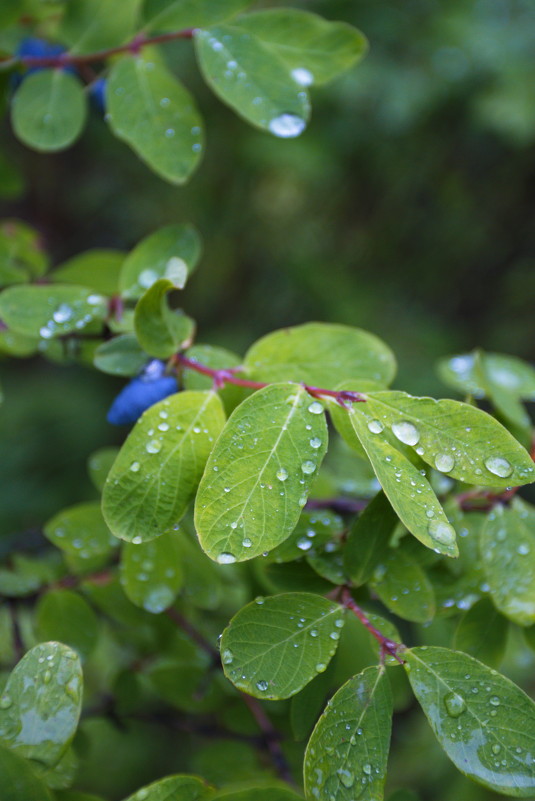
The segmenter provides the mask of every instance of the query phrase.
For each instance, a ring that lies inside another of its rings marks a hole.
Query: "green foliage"
[[[382,338],[354,326],[312,322],[262,335],[243,355],[216,344],[197,342],[197,323],[181,309],[188,304],[187,285],[201,255],[201,238],[192,224],[173,221],[149,233],[129,251],[92,247],[49,271],[49,260],[36,229],[14,219],[0,224],[0,351],[5,359],[39,355],[58,365],[75,364],[108,376],[133,378],[119,396],[133,427],[120,446],[95,444],[87,463],[90,485],[52,515],[32,541],[2,545],[0,628],[0,795],[8,801],[91,801],[92,793],[128,801],[295,801],[381,801],[414,798],[412,791],[390,787],[387,769],[393,711],[407,711],[414,693],[442,749],[461,773],[495,792],[525,799],[535,794],[534,705],[508,674],[523,684],[535,635],[535,511],[524,488],[535,481],[531,420],[522,402],[535,399],[535,370],[520,359],[481,351],[444,358],[437,368],[442,379],[468,401],[428,398],[388,389],[396,376],[396,357]],[[113,15],[106,0],[40,3],[24,0],[24,18],[10,2],[0,12],[0,68],[14,80],[4,82],[16,138],[41,153],[65,149],[81,135],[97,80],[105,82],[101,100],[106,125],[158,176],[174,187],[189,180],[204,154],[204,124],[197,108],[198,78],[251,126],[283,139],[302,135],[310,116],[309,87],[325,84],[358,63],[366,52],[366,38],[355,28],[300,9],[276,8],[249,11],[245,0],[128,0]],[[25,52],[25,26],[59,49],[32,56]],[[191,59],[166,59],[165,45],[172,40]],[[104,777],[101,764],[111,756],[117,769]],[[200,72],[194,80],[183,66],[196,59]]]

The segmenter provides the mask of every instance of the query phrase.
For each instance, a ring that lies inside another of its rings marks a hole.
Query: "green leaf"
[[[528,626],[535,623],[535,509],[516,497],[508,508],[498,503],[488,515],[486,523],[481,533],[480,546],[485,573],[493,602],[501,613],[520,626]]]
[[[397,514],[409,531],[427,547],[449,556],[457,556],[456,535],[428,481],[406,457],[386,440],[371,431],[366,416],[358,412],[357,408],[366,404],[354,404],[348,411],[349,419],[356,434],[364,447],[385,493]]]
[[[277,784],[271,783],[259,786],[256,781],[254,786],[250,786],[246,789],[225,789],[221,790],[211,797],[209,801],[302,801],[302,796],[296,794],[281,783]]]
[[[304,593],[288,593],[254,601],[241,609],[234,617],[223,633],[221,641],[221,656],[225,675],[239,689],[258,698],[273,700],[287,698],[298,692],[319,673],[324,671],[336,650],[344,620],[344,610],[336,603],[315,595]]]
[[[416,561],[399,549],[386,549],[381,559],[374,571],[371,583],[374,592],[381,600],[386,607],[401,618],[415,622],[424,623],[432,619],[435,612],[435,602],[433,588],[424,571]]]
[[[120,287],[122,296],[129,299],[137,299],[159,279],[164,278],[170,281],[175,287],[182,289],[201,256],[201,243],[199,234],[191,224],[172,224],[159,229],[141,241],[126,258],[120,277]]]
[[[185,512],[196,489],[213,444],[224,424],[224,414],[220,400],[214,393],[185,391],[174,395],[154,405],[143,414],[125,442],[107,478],[103,494],[103,514],[114,535],[137,544],[163,534],[177,524]]]
[[[0,224],[0,286],[27,282],[33,278],[42,276],[46,271],[48,264],[48,259],[43,250],[38,232],[24,223],[17,220],[5,219]]]
[[[496,386],[509,391],[518,397],[528,400],[535,400],[535,369],[526,362],[511,356],[494,353],[478,352],[458,355],[441,360],[438,364],[438,374],[446,384],[460,391],[480,397],[486,394],[488,387],[485,382],[485,378]],[[481,366],[484,366],[485,375],[481,375]]]
[[[74,650],[83,658],[88,656],[97,644],[99,629],[98,620],[93,610],[79,594],[66,590],[52,590],[42,596],[37,605],[35,622],[37,638],[42,641],[56,640],[66,644]]]
[[[237,27],[223,25],[206,30],[196,29],[194,38],[200,69],[208,84],[219,98],[250,123],[279,137],[292,138],[302,133],[306,126],[311,111],[307,92],[293,80],[286,65],[276,52],[267,47],[255,36]]]
[[[401,637],[397,628],[391,621],[379,615],[365,607],[362,607],[369,622],[386,638],[395,643],[401,643]],[[384,659],[384,664],[388,666],[399,666],[400,662],[392,655],[381,653],[381,645],[371,632],[366,631],[368,638],[370,647],[378,662]]]
[[[499,666],[504,655],[509,627],[507,620],[501,615],[489,599],[483,598],[471,607],[462,617],[456,630],[454,638],[454,648],[468,654],[493,667]]]
[[[102,320],[107,314],[106,300],[102,296],[94,294],[87,288],[60,284],[47,286],[16,286],[6,289],[0,296],[0,317],[6,325],[16,333],[28,336],[39,336],[45,339],[62,336],[81,329],[93,320]]]
[[[0,595],[11,597],[22,597],[33,594],[43,586],[52,583],[62,575],[61,559],[59,552],[45,556],[33,557],[26,556],[22,553],[13,553],[10,557],[10,569],[0,569]]]
[[[182,775],[175,775],[164,778],[144,787],[129,797],[126,801],[172,801],[201,801],[204,799],[212,798],[213,790],[201,779],[194,776]]]
[[[289,384],[273,384],[254,393],[233,412],[208,461],[195,502],[195,524],[201,546],[210,557],[222,563],[247,560],[275,547],[289,536],[297,524],[311,484],[326,451],[328,434],[322,406],[300,386]]]
[[[396,365],[393,354],[383,342],[373,335],[359,329],[340,325],[310,323],[290,328],[282,329],[269,334],[252,345],[245,357],[244,363],[250,378],[267,382],[282,381],[294,381],[331,389],[337,388],[342,381],[353,380],[356,389],[360,380],[375,382],[379,385],[388,385],[395,375]]]
[[[45,524],[44,531],[45,535],[49,541],[66,553],[75,556],[89,557],[109,554],[118,543],[111,534],[103,518],[99,503],[95,501],[78,504],[61,511]]]
[[[87,103],[82,84],[77,77],[61,69],[43,69],[28,76],[15,92],[12,102],[12,123],[15,134],[23,143],[36,150],[44,152],[57,151],[67,148],[78,138],[84,126],[87,112]]]
[[[228,369],[241,365],[241,357],[226,349],[215,346],[195,344],[183,354],[189,359],[195,361],[214,369]],[[228,414],[242,401],[247,393],[247,389],[229,383],[217,390]],[[183,386],[187,389],[210,389],[213,385],[213,379],[192,369],[183,368],[182,373]]]
[[[58,790],[70,787],[73,783],[79,767],[79,760],[75,752],[74,748],[70,746],[57,764],[52,767],[46,767],[36,762],[33,764],[39,777],[44,781],[49,788]]]
[[[317,724],[308,743],[305,755],[304,770],[305,791],[307,798],[328,801],[333,797],[338,801],[352,801],[356,798],[382,799],[391,729],[392,701],[388,681],[383,667],[369,667],[348,681],[335,693]]]
[[[301,86],[320,85],[328,82],[363,58],[367,49],[367,41],[359,31],[346,23],[328,21],[315,14],[297,9],[282,8],[259,11],[242,16],[235,24],[257,37],[286,63],[295,81]]]
[[[2,790],[2,801],[53,801],[52,795],[42,780],[38,778],[27,760],[0,745],[0,786]]]
[[[99,449],[91,454],[88,460],[87,464],[89,476],[93,484],[97,490],[101,491],[105,482],[105,480],[118,453],[119,447],[109,446]]]
[[[444,648],[424,646],[408,650],[403,654],[411,685],[442,748],[461,772],[489,788],[514,797],[531,798],[535,790],[535,765],[532,754],[535,737],[535,706],[525,693],[509,680],[470,656]]]
[[[461,481],[478,485],[502,488],[529,483],[535,480],[535,471],[531,457],[503,426],[488,414],[470,405],[447,399],[437,401],[431,398],[412,397],[405,392],[386,392],[366,393],[367,402],[355,405],[355,412],[365,418],[368,429],[376,437],[380,435],[387,437],[392,444],[401,443],[415,448],[416,454],[435,469]]]
[[[136,376],[147,363],[148,355],[141,347],[135,336],[131,334],[123,334],[106,341],[98,346],[94,355],[94,361],[95,367],[103,372],[114,375],[129,376]]]
[[[107,119],[116,136],[127,143],[148,166],[161,177],[173,184],[182,184],[187,180],[198,164],[203,148],[201,120],[190,94],[158,59],[156,55],[145,50],[143,54],[135,56],[128,55],[116,61],[110,72],[107,89]]]
[[[54,766],[61,758],[67,749],[75,733],[81,709],[82,695],[82,673],[79,658],[73,650],[58,642],[51,642],[38,645],[31,649],[16,666],[10,676],[0,699],[0,740],[12,750],[24,757],[35,760],[48,766]]]
[[[91,53],[115,47],[127,41],[134,34],[139,8],[139,0],[121,0],[121,14],[113,13],[109,0],[77,0],[73,3],[67,3],[59,28],[58,34],[61,40],[68,44],[70,52],[77,55]]]
[[[288,562],[317,552],[323,546],[341,534],[344,529],[344,522],[340,516],[327,510],[306,511],[301,514],[296,527],[286,540],[269,553],[269,559],[279,563]]]
[[[61,265],[52,272],[50,276],[51,280],[56,283],[75,284],[89,288],[93,291],[107,296],[111,296],[117,293],[119,276],[125,257],[123,252],[117,250],[95,249],[87,251],[76,256]]]
[[[177,543],[178,538],[183,535],[171,532],[161,536],[154,540],[140,544],[124,543],[121,551],[120,574],[121,585],[129,599],[136,605],[154,614],[158,614],[172,605],[183,582],[181,559],[181,551]]]
[[[326,671],[319,674],[298,693],[292,697],[290,708],[290,719],[294,738],[299,741],[308,737],[325,705],[327,695],[333,684],[333,662],[331,662]]]
[[[172,32],[185,29],[204,28],[220,23],[240,12],[250,4],[252,0],[220,0],[216,3],[211,0],[145,0],[143,8],[143,15],[146,22],[145,29],[151,31],[165,31]]]
[[[159,279],[144,294],[136,306],[134,322],[136,335],[142,348],[149,354],[161,359],[166,359],[178,351],[187,347],[191,342],[195,326],[193,321],[179,310],[169,309],[167,295],[176,288],[168,279]]]
[[[384,493],[380,491],[353,523],[347,538],[344,551],[344,563],[345,571],[354,586],[361,586],[369,580],[384,555],[398,521],[390,503]]]

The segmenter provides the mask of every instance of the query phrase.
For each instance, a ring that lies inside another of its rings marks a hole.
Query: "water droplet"
[[[453,468],[455,464],[454,458],[449,454],[437,454],[435,458],[435,466],[438,471],[443,472],[450,472]]]
[[[442,521],[434,520],[429,524],[428,531],[432,538],[445,545],[450,545],[454,543],[456,539],[456,534],[454,528],[448,523]]]
[[[465,711],[466,707],[465,700],[457,693],[452,692],[445,695],[444,702],[446,707],[447,713],[450,717],[457,718]]]
[[[165,137],[168,138],[173,138],[175,135],[175,130],[172,128],[167,128],[165,132]]]
[[[161,449],[161,441],[159,440],[154,439],[149,442],[146,447],[146,451],[149,453],[154,454],[158,453]]]
[[[252,546],[252,542],[251,539],[247,538],[244,538],[242,541],[242,546],[245,548],[249,548]]]
[[[158,430],[164,432],[169,430],[169,424],[165,422],[163,422],[158,425]]]
[[[347,770],[339,770],[338,772],[340,777],[340,781],[343,786],[349,789],[353,786],[355,779],[354,775],[351,771]]]
[[[335,631],[332,631],[329,636],[333,640],[339,640],[340,636],[339,632]]]
[[[374,419],[369,421],[367,426],[370,432],[375,434],[379,434],[384,430],[384,426],[378,419]]]
[[[318,636],[318,631],[315,629],[311,629],[310,634],[310,636],[314,638]]]
[[[326,669],[326,664],[322,663],[318,663],[316,666],[316,671],[319,673],[324,672]]]
[[[316,465],[313,461],[309,460],[307,460],[302,463],[301,468],[302,472],[308,475],[312,474],[316,469]]]
[[[229,649],[225,649],[222,653],[222,664],[227,665],[232,664],[233,660],[233,654],[231,650]]]
[[[46,670],[43,675],[43,683],[48,684],[49,684],[52,678],[52,674],[50,670]]]
[[[258,605],[263,605],[265,601],[265,598],[262,596],[257,596],[255,599],[255,603]]]
[[[284,113],[271,120],[268,127],[271,133],[282,138],[291,138],[296,137],[301,134],[307,124],[303,119],[296,115],[291,113]]]
[[[68,304],[62,303],[53,314],[53,320],[57,323],[61,323],[66,322],[71,319],[73,315],[73,310]]]
[[[372,766],[368,763],[366,763],[363,767],[363,772],[367,775],[371,775],[372,771]]]
[[[133,472],[138,472],[140,468],[140,463],[136,461],[133,461],[130,466],[130,470]]]
[[[335,620],[334,625],[338,628],[342,628],[344,625],[344,621],[342,618],[338,618],[340,619]]]
[[[500,700],[498,696],[490,696],[492,697],[488,700],[491,705],[496,707],[500,705]]]
[[[288,473],[286,469],[281,467],[277,471],[276,475],[277,479],[281,481],[285,481],[288,477]]]
[[[265,692],[268,688],[269,685],[267,681],[263,680],[259,680],[256,684],[257,689],[261,691],[261,692]]]
[[[324,411],[323,407],[321,403],[317,401],[314,401],[309,405],[308,410],[309,412],[316,415],[320,414]]]
[[[499,477],[506,478],[510,476],[513,472],[513,467],[504,457],[491,457],[485,460],[485,466],[491,473]]]
[[[317,437],[314,437],[310,439],[310,446],[315,449],[316,449],[320,448],[322,443],[321,439]]]
[[[141,544],[142,542],[142,537],[138,535],[137,535],[133,537],[132,542],[134,544]]]
[[[419,442],[420,434],[416,427],[411,423],[407,421],[401,421],[393,424],[391,427],[394,434],[399,441],[410,446],[414,446]]]
[[[160,106],[163,108],[168,107],[170,104],[170,99],[166,97],[160,99]]]
[[[292,70],[291,74],[293,78],[299,85],[304,86],[309,86],[314,82],[314,77],[311,71],[305,68],[296,68]]]
[[[307,537],[303,537],[298,540],[296,544],[299,549],[303,551],[307,551],[308,550],[312,547],[312,543],[311,540]]]
[[[530,546],[526,543],[521,543],[518,547],[516,552],[520,555],[526,555],[530,553]]]
[[[9,695],[5,694],[0,699],[0,709],[7,709],[11,707],[13,702],[12,699]]]
[[[494,755],[498,755],[501,751],[501,746],[498,744],[494,744],[496,745],[493,745],[491,750]]]
[[[220,564],[230,564],[235,562],[236,558],[233,554],[226,552],[221,552],[217,557],[217,562]]]

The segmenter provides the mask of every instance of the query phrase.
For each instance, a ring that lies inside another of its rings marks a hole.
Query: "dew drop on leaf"
[[[381,433],[384,429],[383,425],[378,419],[374,419],[369,421],[367,426],[370,432],[376,434]]]
[[[452,692],[445,695],[444,702],[447,713],[450,717],[455,718],[459,717],[466,709],[466,704],[464,699],[457,693]]]
[[[314,401],[309,405],[308,410],[309,412],[316,415],[320,414],[324,411],[323,407],[321,403],[317,401]]]
[[[271,120],[268,127],[271,133],[282,138],[291,138],[299,136],[303,131],[306,125],[305,121],[297,115],[289,113],[283,113]]]
[[[416,445],[419,442],[420,434],[417,428],[411,423],[407,421],[402,421],[392,424],[392,431],[398,440],[407,445],[412,446]]]
[[[456,537],[455,529],[448,523],[441,521],[433,520],[429,525],[428,530],[431,537],[441,543],[447,545],[454,544]]]
[[[490,457],[485,460],[485,466],[491,473],[499,477],[506,478],[512,474],[513,468],[507,459],[500,457]]]
[[[158,453],[161,449],[161,442],[158,440],[154,439],[149,442],[146,446],[146,451],[149,453],[154,454]]]
[[[231,564],[235,562],[237,558],[232,554],[227,552],[223,552],[218,555],[217,560],[218,564]]]
[[[259,680],[256,684],[257,689],[261,691],[261,692],[265,692],[268,688],[268,682],[264,680]]]
[[[449,472],[454,468],[455,462],[454,457],[449,454],[437,454],[435,458],[435,466],[437,470],[444,473]]]
[[[276,475],[277,479],[281,481],[285,481],[288,477],[288,473],[286,469],[285,468],[281,468],[277,471]]]
[[[301,468],[302,472],[308,475],[312,474],[316,469],[316,465],[313,461],[309,460],[307,460],[302,463]]]

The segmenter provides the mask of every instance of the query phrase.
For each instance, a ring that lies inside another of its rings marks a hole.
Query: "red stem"
[[[372,624],[360,606],[358,606],[352,597],[349,588],[346,586],[342,588],[341,595],[342,604],[347,609],[351,610],[365,627],[380,644],[382,661],[387,654],[395,658],[402,665],[403,661],[398,654],[403,645],[387,638]]]

